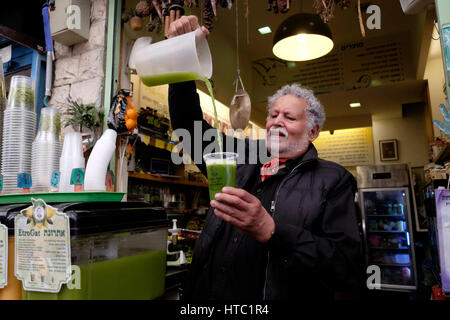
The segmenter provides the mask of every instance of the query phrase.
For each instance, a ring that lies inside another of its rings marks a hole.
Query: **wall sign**
[[[32,198],[32,206],[22,210],[15,218],[15,275],[22,283],[24,290],[56,293],[60,291],[62,284],[66,283],[70,280],[72,271],[71,266],[70,233],[69,222],[67,215],[48,205],[41,199],[36,200]]]
[[[370,165],[374,163],[374,156],[372,134],[372,127],[365,127],[363,128],[359,128],[339,130],[335,130],[332,135],[329,131],[321,132],[318,138],[313,143],[317,150],[320,158],[338,163],[343,166],[349,166]]]
[[[287,62],[282,60],[271,58],[260,59],[252,62],[254,74],[254,92],[257,101],[266,101],[268,87],[272,87],[272,92],[283,84],[296,82],[313,90],[316,94],[346,90],[353,90],[411,79],[413,79],[413,73],[409,61],[407,41],[408,33],[385,37],[369,38],[350,43],[337,44],[331,53],[321,58],[303,62]]]

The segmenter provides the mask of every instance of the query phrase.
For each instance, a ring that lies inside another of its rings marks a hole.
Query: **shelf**
[[[366,232],[371,233],[405,233],[408,231],[389,231],[373,230],[369,230]]]
[[[161,149],[166,150],[172,152],[177,152],[179,151],[176,146],[179,143],[155,137],[149,135],[144,133],[137,133],[140,138],[141,142],[148,146],[152,146]]]
[[[409,247],[396,248],[380,247],[369,247],[369,249],[380,250],[397,251],[409,250]]]
[[[411,267],[411,265],[409,264],[392,264],[380,263],[372,262],[370,263],[378,266],[395,267]]]
[[[392,217],[401,218],[405,219],[405,216],[403,215],[367,215],[368,218],[388,218]]]
[[[443,165],[446,161],[450,160],[450,150],[449,143],[446,143],[445,145],[438,155],[434,158],[433,157],[433,162],[436,164]]]
[[[168,216],[169,214],[172,215],[177,214],[181,215],[184,214],[189,213],[195,210],[196,209],[179,209],[165,208],[165,211],[166,209]]]
[[[162,177],[155,174],[149,174],[135,173],[129,172],[128,175],[129,177],[134,178],[152,181],[170,184],[184,185],[198,187],[207,188],[208,184],[206,183],[194,181],[190,181],[184,180],[179,179],[179,180],[167,178]]]

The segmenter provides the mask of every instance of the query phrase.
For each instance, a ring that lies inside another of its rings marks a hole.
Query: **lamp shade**
[[[273,51],[274,55],[281,59],[289,61],[303,61],[315,59],[325,55],[333,49],[333,43],[331,31],[328,25],[323,22],[318,14],[300,13],[291,16],[281,23],[274,36],[273,45]]]

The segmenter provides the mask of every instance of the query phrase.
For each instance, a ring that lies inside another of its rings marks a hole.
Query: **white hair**
[[[322,129],[325,118],[325,113],[322,105],[318,99],[316,98],[311,90],[305,88],[298,84],[294,83],[295,84],[286,85],[282,87],[273,95],[268,98],[268,108],[269,118],[271,109],[278,98],[290,94],[304,100],[307,104],[306,113],[307,111],[308,125],[309,130],[313,129],[316,124],[319,128],[319,132]]]

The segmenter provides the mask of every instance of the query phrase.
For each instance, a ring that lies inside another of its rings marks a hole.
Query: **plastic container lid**
[[[70,220],[70,230],[71,236],[88,235],[109,232],[124,231],[132,229],[143,229],[151,227],[162,227],[166,228],[170,225],[166,212],[162,210],[153,209],[150,204],[143,202],[87,202],[83,203],[67,203],[49,204],[67,214]],[[31,203],[26,205],[10,205],[0,206],[0,217],[6,213],[6,225],[8,226],[10,235],[14,234],[14,220],[16,215],[23,209],[31,205]]]

